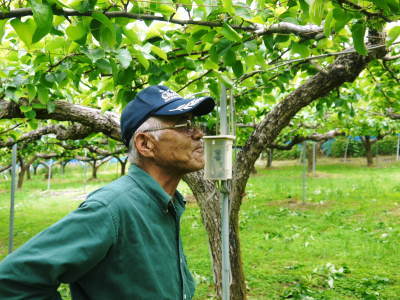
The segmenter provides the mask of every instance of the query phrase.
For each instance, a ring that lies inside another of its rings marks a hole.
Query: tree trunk
[[[126,171],[126,166],[128,161],[127,159],[125,160],[121,160],[120,165],[121,163],[121,176],[125,175]]]
[[[196,199],[200,209],[202,220],[208,234],[208,239],[213,265],[214,281],[218,297],[221,298],[222,281],[221,270],[222,270],[221,241],[221,226],[219,194],[214,185],[213,182],[205,180],[203,177],[204,172],[191,173],[184,176],[185,181],[190,187]]]
[[[97,160],[95,160],[90,163],[92,167],[92,177],[90,178],[94,179],[97,179],[97,172],[98,168],[97,164]]]
[[[36,164],[36,162],[33,166],[33,174],[36,175],[37,175],[37,169],[39,165],[40,164]]]
[[[31,165],[29,163],[29,166],[28,164],[26,168],[27,180],[31,180],[31,170],[30,169]]]
[[[370,136],[363,136],[362,139],[366,153],[367,165],[369,167],[373,166],[373,160],[372,145],[371,141]]]
[[[266,168],[270,168],[272,167],[273,155],[273,148],[268,148],[267,151],[267,159]]]
[[[307,167],[307,171],[308,173],[312,173],[313,171],[313,147],[312,143],[308,142],[307,144],[306,142],[306,151]]]
[[[203,223],[208,233],[208,239],[212,257],[214,278],[217,296],[221,299],[222,291],[222,260],[221,237],[221,220],[220,195],[213,182],[203,179],[203,172],[190,173],[184,177],[185,182],[190,186],[199,205]],[[230,249],[230,260],[232,276],[232,283],[230,287],[230,300],[241,300],[246,299],[246,292],[245,279],[242,264],[239,235],[239,219],[238,215],[230,210],[230,235],[229,239]],[[231,194],[230,199],[233,199],[233,194]]]
[[[65,174],[65,170],[66,166],[68,163],[68,161],[64,161],[62,162],[61,163],[61,174],[64,175]]]
[[[21,167],[20,170],[20,171],[18,175],[18,179],[17,188],[20,189],[22,188],[24,181],[24,176],[26,171],[25,167]]]
[[[121,166],[121,176],[125,175],[126,171],[126,166],[128,161],[127,157],[125,160],[120,158],[116,156],[113,156],[117,159]]]
[[[18,156],[18,160],[20,165],[20,171],[18,175],[18,179],[17,188],[20,189],[22,188],[24,180],[24,176],[26,171],[26,166],[22,157],[20,156]]]

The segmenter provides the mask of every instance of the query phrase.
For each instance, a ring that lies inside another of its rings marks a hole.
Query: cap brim
[[[172,101],[151,114],[157,116],[168,116],[179,115],[187,113],[192,113],[196,116],[204,115],[210,113],[214,109],[215,103],[212,97],[200,97],[202,98],[188,99],[180,99]]]

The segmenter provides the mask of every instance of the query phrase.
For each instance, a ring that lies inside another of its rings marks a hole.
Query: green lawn
[[[400,163],[381,164],[376,168],[368,168],[361,165],[326,162],[318,167],[316,175],[307,177],[306,199],[303,203],[302,167],[292,163],[269,169],[258,169],[258,173],[250,178],[242,208],[240,219],[242,253],[248,289],[249,299],[400,299],[400,276],[397,269],[400,262]],[[65,176],[57,172],[51,183],[51,190],[46,192],[47,182],[41,174],[26,183],[22,191],[18,191],[16,201],[15,245],[19,245],[38,232],[56,221],[78,206],[87,193],[116,178],[116,167],[107,165],[101,168],[98,180],[85,182],[81,168],[68,166]],[[202,225],[198,207],[195,203],[190,203],[182,220],[183,240],[190,267],[198,283],[196,299],[211,299],[214,294],[210,257],[206,234]],[[0,173],[0,259],[6,255],[8,239],[9,195],[9,182]],[[187,187],[182,186],[184,193],[189,193]],[[61,291],[66,295],[66,290],[64,286]]]

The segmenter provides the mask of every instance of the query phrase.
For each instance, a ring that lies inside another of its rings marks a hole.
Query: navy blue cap
[[[189,99],[185,99],[175,92],[165,86],[159,85],[154,85],[146,88],[139,92],[134,99],[127,104],[121,115],[121,132],[122,140],[127,147],[135,131],[151,116],[168,116],[179,115],[191,112],[194,116],[198,116],[210,113],[213,109],[215,105],[213,98],[209,97],[204,97]]]

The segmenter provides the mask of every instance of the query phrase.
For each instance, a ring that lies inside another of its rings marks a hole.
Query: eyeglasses
[[[151,132],[160,130],[171,129],[180,129],[186,133],[188,136],[193,135],[196,130],[198,130],[203,131],[204,125],[200,123],[196,122],[195,122],[192,120],[186,120],[186,122],[182,124],[178,124],[171,126],[156,128],[148,129],[141,131],[144,132]]]

